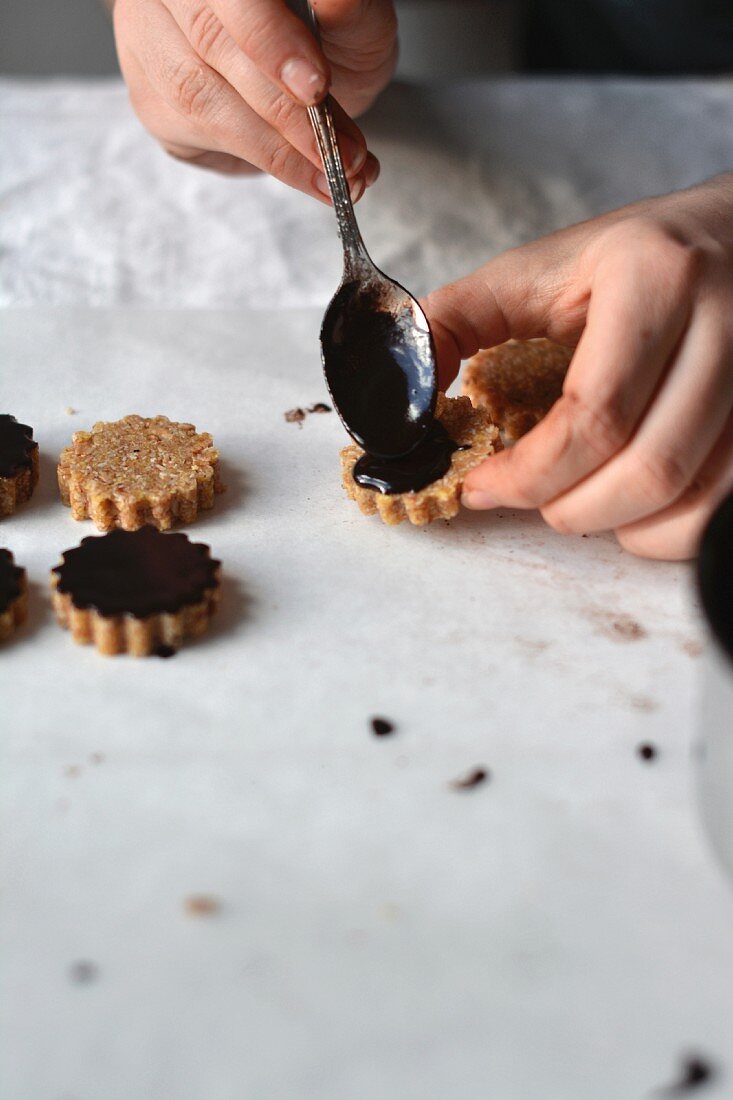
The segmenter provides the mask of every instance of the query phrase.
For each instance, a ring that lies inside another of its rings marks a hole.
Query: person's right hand
[[[314,4],[321,30],[322,47],[282,0],[115,0],[114,27],[120,65],[134,109],[146,127],[169,154],[204,167],[230,173],[260,169],[306,193],[327,202],[328,189],[305,106],[317,103],[331,90],[341,106],[334,109],[339,141],[354,201],[378,177],[379,165],[350,116],[366,109],[390,79],[396,59],[396,20],[392,0],[317,0]]]

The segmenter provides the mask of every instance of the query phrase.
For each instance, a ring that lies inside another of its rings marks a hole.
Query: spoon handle
[[[366,265],[371,266],[371,261],[366,250],[356,219],[338,145],[328,98],[321,103],[307,110],[317,140],[337,219],[339,234],[344,251],[344,262],[347,273],[355,273]]]
[[[372,269],[373,265],[365,247],[357,222],[339,149],[330,105],[332,97],[328,96],[320,104],[308,108],[308,115],[315,134],[338,223],[338,229],[344,252],[344,268],[347,276],[356,276],[366,268]],[[295,10],[311,29],[315,37],[320,41],[318,23],[314,12],[308,0],[289,0],[289,6]]]

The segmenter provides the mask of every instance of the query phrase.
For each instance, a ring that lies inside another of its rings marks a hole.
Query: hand
[[[704,523],[733,483],[733,172],[683,192],[641,202],[500,255],[473,274],[430,295],[424,304],[435,335],[444,388],[454,379],[461,359],[511,338],[545,337],[576,348],[561,398],[542,422],[510,449],[488,459],[467,476],[462,500],[469,508],[538,508],[547,522],[559,532],[584,533],[612,529],[626,550],[652,558],[684,559],[695,555]]]
[[[238,173],[260,169],[313,196],[328,202],[328,189],[312,130],[304,107],[320,101],[330,89],[339,102],[334,114],[341,149],[355,202],[378,176],[379,166],[350,115],[365,110],[391,77],[396,57],[396,23],[392,0],[318,0],[317,10],[322,36],[322,49],[306,26],[286,6],[285,0],[115,0],[114,27],[120,64],[134,109],[145,126],[171,155],[223,172]]]

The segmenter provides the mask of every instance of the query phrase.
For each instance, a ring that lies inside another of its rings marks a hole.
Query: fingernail
[[[364,174],[367,186],[371,186],[378,178],[380,174],[381,168],[379,161],[371,156],[364,170]]]
[[[281,80],[295,98],[307,106],[313,105],[319,101],[325,91],[325,77],[309,62],[300,58],[295,58],[287,61],[281,71]]]
[[[463,492],[461,500],[464,507],[475,510],[483,510],[492,509],[499,506],[500,503],[483,490],[469,490]]]
[[[355,140],[348,136],[344,135],[339,135],[338,141],[345,170],[349,174],[355,175],[363,166],[367,158],[367,149],[362,145],[358,144]]]
[[[366,186],[364,178],[365,177],[361,176],[351,182],[349,189],[350,196],[353,203],[357,202],[363,194]],[[314,185],[320,193],[329,198],[331,195],[327,180],[324,174],[318,172],[314,178]]]
[[[317,173],[314,179],[314,184],[318,191],[325,196],[330,198],[330,191],[327,179],[323,173]]]

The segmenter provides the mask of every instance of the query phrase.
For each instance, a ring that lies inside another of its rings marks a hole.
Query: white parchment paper
[[[322,310],[338,279],[340,260],[332,210],[266,177],[226,179],[167,158],[135,119],[120,81],[42,83],[0,80],[0,210],[0,305],[147,305],[194,308],[312,306]],[[434,86],[394,85],[361,123],[382,165],[382,176],[358,207],[365,238],[377,262],[411,289],[420,293],[466,273],[500,250],[634,199],[683,187],[733,167],[733,81],[633,81],[500,78]]]
[[[309,417],[301,428],[282,419],[286,409],[324,399],[316,341],[320,312],[65,311],[6,311],[0,334],[0,405],[35,427],[42,456],[42,480],[32,501],[2,523],[1,543],[12,548],[32,579],[30,621],[0,655],[2,902],[2,1096],[8,1100],[368,1100],[630,1100],[675,1077],[679,1056],[697,1050],[725,1070],[706,1095],[729,1096],[733,900],[701,834],[691,788],[698,631],[688,567],[635,561],[609,537],[563,540],[529,514],[468,515],[424,529],[388,528],[361,515],[339,485],[338,452],[345,436],[334,414]],[[49,567],[93,527],[72,521],[54,490],[54,463],[73,430],[134,411],[190,420],[215,434],[230,489],[189,531],[224,563],[223,605],[210,635],[168,661],[103,658],[54,625],[45,594]],[[448,781],[477,764],[491,769],[491,781],[474,791],[456,792]],[[201,892],[220,899],[220,913],[196,919],[184,913],[184,898]],[[393,737],[375,739],[367,723],[382,714],[398,725]],[[75,984],[68,969],[79,959],[95,963],[96,978]],[[648,766],[635,755],[640,740],[655,741],[661,755]]]

